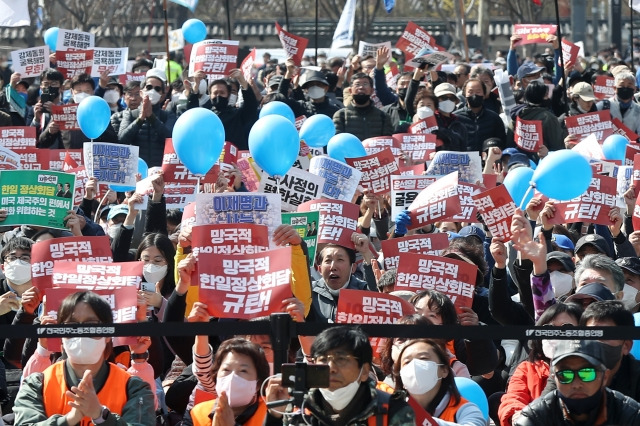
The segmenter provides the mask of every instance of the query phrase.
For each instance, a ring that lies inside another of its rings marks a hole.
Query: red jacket
[[[528,359],[519,364],[509,382],[506,393],[502,396],[501,403],[498,412],[501,426],[510,426],[512,417],[515,412],[521,410],[535,399],[539,397],[546,385],[549,374],[549,365],[545,361],[539,360],[532,364]]]

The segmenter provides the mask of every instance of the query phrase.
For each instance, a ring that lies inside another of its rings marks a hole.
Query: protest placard
[[[350,248],[354,248],[354,244],[351,240],[352,234],[357,231],[357,225],[359,214],[359,207],[353,203],[336,200],[326,199],[319,199],[304,203],[298,207],[298,212],[303,212],[318,211],[320,216],[317,234],[317,244],[333,243]]]
[[[301,65],[301,60],[308,43],[308,39],[294,35],[282,29],[280,25],[276,21],[275,25],[277,34],[287,57],[292,59],[298,67]]]
[[[128,72],[125,74],[123,74],[118,77],[119,82],[125,87],[127,83],[131,81],[140,81],[141,83],[145,81],[146,77],[146,73],[136,73]]]
[[[233,224],[222,224],[200,225],[192,227],[192,251],[196,257],[200,253],[217,255],[226,254],[252,254],[267,251],[269,247],[268,228],[263,225],[240,223]]]
[[[397,64],[394,62],[390,62],[385,72],[385,76],[386,82],[388,87],[393,90],[397,90],[397,82],[400,75]]]
[[[613,133],[615,134],[619,134],[625,137],[632,142],[636,142],[640,137],[639,135],[629,129],[622,121],[617,118],[611,118]]]
[[[183,33],[181,28],[173,30],[168,32],[169,46],[169,51],[172,52],[178,51],[184,48],[185,44]]]
[[[571,149],[579,153],[585,157],[590,158],[597,160],[603,160],[605,159],[602,147],[596,138],[595,134],[591,134],[585,138]]]
[[[427,67],[434,67],[454,59],[453,55],[445,51],[440,51],[433,47],[427,46],[420,50],[414,57],[409,60],[405,62],[405,66],[417,68],[427,63]]]
[[[368,156],[382,151],[387,148],[391,149],[393,156],[397,158],[401,155],[400,142],[399,140],[393,137],[389,136],[380,136],[366,139],[362,141],[362,145],[363,145]]]
[[[21,168],[21,162],[20,155],[10,149],[4,147],[0,147],[0,170],[16,170]]]
[[[449,296],[459,314],[461,307],[471,307],[473,301],[474,291],[478,269],[476,265],[454,258],[409,253],[405,253],[400,258],[395,290],[407,290],[417,292],[423,290],[435,290]]]
[[[70,158],[78,164],[82,164],[83,160],[82,149],[49,149],[50,156],[49,165],[49,170],[55,170],[64,171],[64,166],[66,162],[66,158]]]
[[[575,65],[577,60],[580,48],[581,47],[569,41],[565,38],[562,38],[561,43],[563,58],[565,66],[567,66],[567,64],[571,64]]]
[[[444,221],[448,220],[456,222],[473,222],[476,220],[477,210],[475,203],[473,201],[472,196],[479,193],[483,188],[477,185],[459,181],[457,188],[458,194],[460,201],[460,212],[450,218],[441,219]]]
[[[391,217],[395,218],[400,212],[407,209],[421,191],[436,181],[440,177],[432,176],[427,176],[421,174],[417,175],[395,175],[391,176]]]
[[[259,186],[260,180],[260,170],[252,158],[239,158],[236,163],[238,168],[242,174],[242,179],[245,186],[249,192],[256,192]]]
[[[75,30],[64,29],[60,28],[58,32],[58,36],[56,46],[56,52],[67,51],[90,50],[95,46],[95,37],[92,33]]]
[[[36,128],[31,126],[9,126],[9,127],[0,127],[0,146],[14,151],[24,149],[36,147]]]
[[[618,196],[623,197],[624,193],[631,187],[633,174],[633,166],[616,166],[615,170],[614,175],[617,181],[617,185],[616,190]]]
[[[555,35],[557,31],[557,25],[529,24],[514,24],[514,29],[513,34],[522,38],[515,44],[519,46],[527,44],[546,43],[547,38],[551,35]]]
[[[616,89],[615,86],[615,81],[614,77],[603,75],[596,76],[595,84],[593,86],[594,96],[600,100],[612,98],[615,94]]]
[[[322,191],[326,180],[322,177],[301,169],[293,167],[278,181],[267,173],[263,172],[257,192],[270,193],[276,194],[278,191],[281,197],[282,209],[285,211],[296,211],[299,205],[310,200],[321,198]]]
[[[501,104],[508,120],[511,124],[510,112],[516,105],[516,103],[511,84],[511,80],[509,74],[505,71],[501,69],[496,69],[494,72],[494,80],[496,84],[497,89]]]
[[[82,202],[85,195],[85,185],[89,178],[89,175],[84,166],[80,166],[72,169],[65,170],[65,172],[74,174],[76,177],[73,200],[73,205],[81,205]],[[103,190],[99,192],[103,197]]]
[[[20,78],[39,77],[42,72],[50,67],[49,46],[40,46],[24,49],[16,50],[11,52],[12,66],[13,71],[20,74]]]
[[[616,206],[617,178],[600,175],[594,175],[588,189],[580,196],[568,201],[555,201],[554,205],[555,211],[555,215],[548,223],[557,224],[581,222],[588,222],[597,224],[610,225],[609,213],[611,208]]]
[[[342,162],[324,155],[311,158],[309,170],[312,173],[325,178],[325,183],[322,192],[323,198],[331,198],[350,202],[355,194],[357,188],[362,177],[362,173],[356,169]]]
[[[425,134],[425,133],[429,134],[437,131],[439,127],[436,118],[432,113],[431,115],[410,125],[408,129],[409,133],[414,134]]]
[[[71,79],[75,76],[86,73],[89,74],[93,65],[93,50],[87,50],[63,51],[59,50],[55,52],[56,58],[56,69],[62,73],[65,79]]]
[[[543,137],[542,120],[523,120],[518,116],[516,119],[516,123],[514,131],[514,140],[517,146],[521,149],[528,152],[537,152],[543,144]]]
[[[198,267],[199,279],[199,300],[207,305],[209,314],[218,318],[250,319],[282,311],[282,301],[292,296],[291,285],[291,247],[283,247],[272,250],[255,254],[235,255],[217,255],[201,253],[199,257]]]
[[[93,64],[91,70],[91,77],[100,77],[102,73],[107,72],[111,75],[118,75],[125,74],[128,56],[128,47],[120,48],[109,48],[97,47],[93,49]]]
[[[636,154],[640,153],[640,144],[634,143],[628,143],[626,147],[625,154],[625,160],[624,165],[628,165],[633,166],[634,164],[634,159]]]
[[[428,234],[421,234],[383,240],[381,242],[381,246],[384,257],[384,268],[387,270],[391,268],[397,268],[399,262],[400,256],[406,253],[422,254],[439,255],[441,251],[449,246],[448,234],[443,232],[435,232]]]
[[[307,246],[309,262],[309,267],[313,267],[317,244],[317,238],[320,216],[318,211],[311,211],[309,212],[304,212],[282,213],[282,223],[285,224],[291,225],[300,236]]]
[[[437,138],[435,134],[421,133],[418,134],[408,133],[393,134],[393,138],[399,145],[401,151],[411,158],[413,162],[417,162],[422,163],[427,161],[431,153],[435,152],[436,148],[436,140]]]
[[[73,130],[80,130],[79,124],[77,120],[77,112],[78,104],[68,104],[64,105],[51,105],[51,116],[53,121],[59,126],[60,130],[64,131]]]
[[[237,67],[237,58],[239,42],[235,40],[204,40],[194,44],[189,63],[189,76],[194,76],[197,71],[203,71],[208,77],[209,81],[225,78],[231,70]]]
[[[388,148],[375,154],[357,158],[345,158],[347,163],[357,169],[362,173],[360,183],[364,189],[368,189],[372,193],[378,195],[387,194],[391,189],[391,175],[395,175],[399,174],[399,168],[391,149]]]
[[[439,151],[435,155],[433,159],[427,168],[426,174],[442,176],[447,175],[455,171],[459,172],[458,179],[463,182],[475,184],[482,181],[482,164],[480,156],[478,152]]]
[[[422,163],[410,166],[401,166],[400,169],[400,175],[404,176],[408,176],[421,175],[424,173],[425,169],[425,164],[423,163]]]
[[[632,165],[633,167],[632,177],[632,181],[635,185],[636,182],[640,181],[640,153],[634,154],[633,161]]]
[[[84,163],[90,175],[96,178],[99,183],[103,183],[119,185],[131,187],[135,187],[136,183],[135,176],[138,170],[138,146],[101,142],[86,142],[83,146],[83,153]]]
[[[496,187],[472,196],[477,208],[492,236],[496,238],[500,238],[504,243],[511,239],[511,225],[512,217],[515,212],[516,206],[505,185],[501,185]]]
[[[4,88],[5,99],[9,102],[9,105],[13,111],[14,111],[23,118],[25,118],[27,105],[26,100],[19,92],[9,85]]]
[[[0,174],[0,208],[6,209],[8,215],[2,226],[21,225],[32,225],[62,229],[66,229],[63,219],[73,207],[72,191],[75,185],[75,178],[73,174],[52,171],[10,170],[3,170]]]
[[[215,224],[251,223],[268,226],[269,236],[273,236],[274,231],[281,223],[281,206],[280,197],[276,194],[252,193],[198,193],[196,197],[196,216],[198,225]]]
[[[436,40],[424,29],[413,22],[409,21],[402,34],[396,43],[396,48],[397,48],[404,52],[407,58],[411,58],[420,52],[423,48],[436,46]]]
[[[409,229],[419,228],[445,218],[451,217],[461,212],[460,199],[457,192],[458,178],[458,172],[454,172],[439,179],[420,192],[408,208],[411,218],[411,225]]]
[[[32,247],[31,254],[32,284],[42,291],[43,290],[52,286],[52,280],[54,261],[100,262],[104,263],[113,262],[109,238],[108,236],[101,236],[87,237],[83,236],[75,237],[76,236],[37,241]]]
[[[242,62],[240,68],[242,71],[244,76],[247,81],[252,81],[253,77],[253,67],[255,62],[256,56],[256,51],[255,46]]]
[[[359,41],[358,54],[362,59],[368,56],[372,56],[373,58],[377,58],[377,49],[385,47],[391,52],[391,42],[389,41],[378,43],[369,43],[361,40]]]
[[[20,170],[56,170],[50,167],[51,153],[47,150],[35,148],[30,148],[26,149],[22,149],[15,152],[20,156]]]
[[[613,128],[610,111],[607,110],[606,110],[571,116],[567,116],[565,119],[565,123],[567,130],[570,135],[577,135],[581,141],[583,139],[593,133],[598,141],[603,141],[609,136],[613,134]]]
[[[111,290],[122,287],[131,286],[135,288],[139,288],[142,281],[143,261],[122,262],[118,263],[65,261],[55,260],[53,267],[53,287],[68,287],[85,290]]]

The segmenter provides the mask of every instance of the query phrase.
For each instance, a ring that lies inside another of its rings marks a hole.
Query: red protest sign
[[[400,74],[398,68],[397,64],[394,62],[390,62],[388,69],[385,74],[387,86],[393,90],[397,90],[397,82]]]
[[[611,122],[612,120],[612,126],[614,134],[619,134],[625,137],[630,141],[634,142],[637,141],[640,136],[635,133],[628,128],[622,121],[617,118],[612,117]]]
[[[592,158],[598,160],[603,160],[605,159],[602,147],[598,141],[595,135],[591,134],[585,138],[572,148],[573,151],[575,151],[588,158]]]
[[[65,105],[52,105],[51,110],[52,120],[57,123],[61,130],[79,130],[80,128],[77,119],[77,104],[69,104]]]
[[[458,172],[454,172],[433,183],[419,193],[409,207],[411,218],[411,225],[410,229],[418,228],[435,222],[444,218],[451,217],[461,212],[460,199],[457,192],[458,178]]]
[[[51,149],[47,151],[51,152],[50,153],[49,164],[48,168],[51,170],[56,170],[60,171],[64,170],[65,163],[68,163],[67,157],[69,157],[78,164],[81,166],[83,159],[82,149]]]
[[[640,231],[640,192],[635,202],[634,209],[632,219],[633,228],[635,229],[639,229]],[[635,174],[635,169],[634,171],[634,176]]]
[[[77,75],[84,74],[82,73],[90,74],[93,63],[93,50],[85,50],[63,51],[59,50],[55,52],[56,60],[56,69],[62,73],[65,79],[70,79]]]
[[[232,69],[236,68],[239,41],[230,40],[205,40],[195,43],[193,47],[189,63],[189,75],[193,76],[196,72],[201,71],[207,74],[210,81],[216,79],[224,78]]]
[[[113,261],[109,238],[107,236],[87,237],[70,237],[58,238],[36,242],[32,247],[31,254],[32,284],[42,290],[52,287],[52,279],[54,264],[55,261],[101,262],[105,263]]]
[[[636,182],[640,181],[640,153],[638,153],[633,156],[633,168],[632,179],[632,183],[634,186]],[[635,226],[634,229],[636,229]]]
[[[248,81],[252,81],[253,77],[253,67],[255,62],[256,56],[256,51],[255,46],[248,55],[244,59],[241,64],[240,69],[242,70],[244,78]]]
[[[94,263],[71,261],[54,261],[53,272],[53,287],[69,287],[88,290],[112,289],[129,286],[139,287],[142,280],[142,274],[143,262],[139,261],[116,263],[108,263],[98,262]]]
[[[636,154],[640,153],[640,144],[634,143],[628,143],[626,147],[625,156],[625,164],[623,165],[631,165],[631,166],[635,165],[634,160]]]
[[[240,255],[217,255],[201,253],[198,260],[199,284],[199,299],[208,306],[209,314],[219,318],[251,319],[260,316],[264,316],[281,311],[283,300],[292,296],[290,283],[291,279],[291,247],[283,247],[261,253]]]
[[[514,141],[518,147],[525,151],[532,152],[538,152],[543,143],[542,122],[541,120],[524,120],[517,116],[514,134]]]
[[[569,41],[564,38],[562,38],[561,44],[564,63],[567,64],[575,64],[579,53],[580,48],[581,47]]]
[[[477,208],[490,232],[493,237],[499,238],[504,242],[511,240],[511,221],[517,207],[507,189],[503,184],[494,188],[472,196]]]
[[[128,73],[120,75],[118,78],[120,83],[125,87],[127,83],[131,81],[135,81],[144,82],[146,78],[146,73],[129,73],[128,71]]]
[[[421,404],[417,402],[414,398],[409,395],[408,398],[408,403],[413,410],[416,421],[415,425],[424,426],[437,426],[438,424],[428,412],[424,408]]]
[[[521,37],[521,40],[516,45],[520,45],[542,43],[547,43],[546,39],[551,35],[555,35],[558,27],[555,25],[522,24],[514,24],[514,35]]]
[[[345,159],[348,164],[362,172],[362,176],[360,180],[362,187],[377,195],[386,194],[391,190],[391,175],[399,173],[398,165],[390,148],[386,148],[378,153],[362,157]]]
[[[192,226],[196,224],[196,202],[192,202],[185,205],[182,218],[181,224],[187,226]]]
[[[81,204],[85,194],[85,187],[86,183],[90,177],[84,166],[79,167],[66,170],[66,172],[75,174],[76,178],[75,182],[74,195],[74,205],[79,205]]]
[[[403,33],[396,43],[396,47],[405,53],[407,59],[413,58],[415,56],[424,48],[429,47],[436,47],[436,40],[424,29],[413,22],[409,21]]]
[[[593,84],[593,88],[595,97],[600,100],[611,98],[615,95],[615,81],[614,77],[606,76],[607,75],[596,76],[595,84]]]
[[[242,179],[245,186],[249,192],[256,192],[260,184],[260,170],[257,170],[254,160],[251,158],[241,158],[237,160],[237,167],[241,171],[243,176]]]
[[[400,169],[400,175],[405,176],[421,175],[424,173],[425,169],[425,163],[415,165],[411,166],[401,166]]]
[[[294,35],[282,29],[280,25],[276,22],[276,31],[287,57],[293,59],[296,65],[300,66],[302,57],[308,44],[308,39]]]
[[[359,215],[359,208],[355,204],[337,200],[323,199],[304,202],[298,208],[297,212],[319,211],[320,215],[317,238],[317,244],[332,243],[349,248],[354,248],[354,244],[351,240],[352,235],[357,229],[357,223]]]
[[[399,297],[387,294],[374,292],[366,290],[360,290],[345,289],[341,290],[336,312],[336,323],[363,324],[395,324],[401,317],[415,313],[415,308],[408,302]]]
[[[483,183],[486,188],[493,188],[497,186],[497,175],[495,174],[484,174],[483,172]]]
[[[49,170],[49,165],[50,155],[46,150],[35,148],[29,148],[25,149],[21,149],[14,152],[20,157],[20,169],[25,170]]]
[[[16,151],[18,150],[36,147],[36,128],[31,126],[12,126],[10,127],[4,127],[0,128],[0,146]]]
[[[436,290],[448,296],[452,301],[459,313],[461,307],[472,307],[475,284],[478,270],[477,266],[455,258],[446,258],[438,256],[407,253],[400,257],[395,290],[407,290],[417,292],[423,290]]]
[[[225,254],[253,254],[269,250],[268,228],[264,225],[237,223],[235,224],[222,224],[200,225],[192,227],[192,250],[195,256],[201,253],[218,255]]]
[[[604,110],[595,112],[566,117],[565,122],[566,128],[570,135],[577,135],[581,139],[583,139],[593,133],[598,141],[603,141],[609,136],[613,134],[613,128],[610,111],[608,110]]]
[[[425,162],[428,160],[431,153],[435,152],[436,148],[436,140],[437,138],[435,134],[425,133],[413,134],[415,133],[400,133],[393,135],[393,139],[396,140],[399,145],[402,152],[403,152],[411,158],[413,162]]]
[[[430,134],[438,130],[438,126],[437,121],[434,114],[427,117],[411,125],[408,130],[410,134],[423,134],[425,133]]]
[[[401,155],[400,143],[397,139],[389,136],[380,136],[366,139],[362,141],[364,147],[367,155],[370,155],[378,153],[386,149],[386,148],[390,149],[393,154],[393,156],[397,157]]]
[[[474,222],[478,211],[475,204],[473,201],[472,196],[478,193],[483,189],[480,186],[459,181],[457,186],[457,190],[460,201],[460,212],[450,218],[446,218],[441,220],[450,220],[456,222]]]
[[[590,186],[581,196],[568,201],[557,201],[554,203],[555,211],[555,216],[549,223],[557,224],[581,222],[589,222],[597,224],[611,225],[609,214],[611,208],[616,206],[617,182],[616,178],[600,175],[594,175]]]
[[[399,262],[400,256],[406,253],[423,254],[439,255],[441,251],[449,246],[448,234],[444,233],[436,232],[437,233],[414,235],[398,238],[394,238],[381,241],[381,246],[384,257],[384,266],[386,270],[393,268],[397,268]]]

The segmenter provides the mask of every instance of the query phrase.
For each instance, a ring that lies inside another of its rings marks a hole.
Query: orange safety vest
[[[71,406],[67,403],[71,400],[66,395],[66,391],[70,389],[65,380],[64,361],[60,361],[47,368],[43,373],[44,377],[42,390],[43,396],[43,401],[47,418],[57,414],[64,415],[71,411]],[[107,379],[102,388],[97,394],[99,400],[102,405],[108,407],[111,412],[121,416],[125,405],[127,401],[127,385],[131,375],[114,364],[109,363],[109,373]],[[90,417],[84,417],[80,423],[81,426],[92,425]]]
[[[438,417],[439,419],[451,422],[456,422],[456,416],[457,412],[461,406],[470,402],[461,396],[459,404],[454,404],[453,398],[450,398],[449,403],[442,413]]]
[[[215,405],[215,399],[211,400],[205,401],[196,405],[191,409],[190,414],[193,426],[212,426],[212,418],[209,417],[213,410]],[[262,426],[267,414],[267,407],[262,398],[259,398],[258,407],[256,411],[243,425],[246,426]]]

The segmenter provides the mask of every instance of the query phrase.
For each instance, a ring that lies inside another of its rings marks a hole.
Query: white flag
[[[640,0],[629,0],[629,7],[636,11],[640,13]]]
[[[330,49],[335,49],[343,47],[349,47],[353,46],[354,36],[355,14],[356,0],[347,0],[333,37],[333,41]]]
[[[30,26],[30,19],[28,5],[28,0],[0,0],[0,27],[7,27]]]

